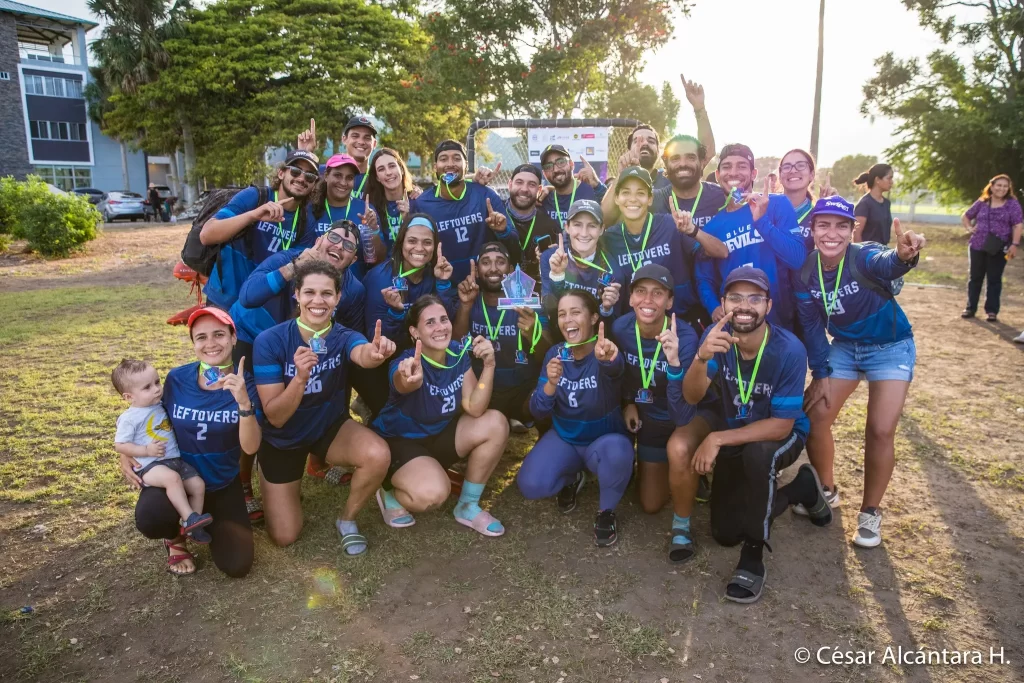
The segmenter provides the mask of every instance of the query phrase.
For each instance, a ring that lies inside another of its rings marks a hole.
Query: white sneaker
[[[881,544],[882,539],[880,533],[880,529],[882,517],[880,510],[873,514],[866,512],[860,512],[858,516],[858,528],[853,537],[853,543],[858,546],[866,548],[871,548],[876,547]]]
[[[1013,341],[1017,343],[1024,344],[1024,331],[1022,331],[1021,334],[1014,338]]]
[[[840,506],[840,499],[837,486],[831,491],[823,489],[823,494],[830,507],[837,510]],[[801,504],[797,504],[792,507],[793,513],[802,516],[809,516],[805,506]]]

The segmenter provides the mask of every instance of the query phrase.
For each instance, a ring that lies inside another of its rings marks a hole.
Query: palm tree
[[[817,159],[820,124],[821,100],[822,93],[824,33],[825,0],[820,0],[818,36],[817,69],[810,146],[810,153]]]

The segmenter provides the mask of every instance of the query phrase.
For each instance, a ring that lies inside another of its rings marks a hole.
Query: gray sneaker
[[[853,543],[859,547],[870,548],[876,547],[881,544],[882,540],[880,530],[882,516],[881,512],[876,510],[874,514],[867,512],[860,512],[858,516],[858,528],[853,537]]]
[[[825,499],[833,510],[840,508],[840,498],[838,492],[838,485],[832,490],[822,489]],[[793,513],[798,515],[808,517],[808,512],[806,507],[801,504],[795,504],[792,508]]]

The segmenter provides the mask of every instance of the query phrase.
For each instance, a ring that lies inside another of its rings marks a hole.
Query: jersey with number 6
[[[205,483],[207,491],[215,491],[228,485],[238,476],[240,453],[238,405],[230,392],[222,389],[206,390],[199,387],[199,362],[193,362],[173,369],[167,374],[162,401],[172,427],[181,457],[196,469]],[[262,424],[263,416],[253,376],[246,372],[246,389],[258,418]]]
[[[627,433],[621,413],[621,385],[624,374],[623,356],[620,352],[612,362],[599,362],[592,352],[582,359],[562,362],[563,371],[554,395],[549,397],[543,390],[548,381],[547,366],[551,359],[558,356],[565,343],[560,343],[549,349],[542,366],[543,370],[530,402],[530,409],[535,418],[542,419],[552,415],[554,429],[563,440],[574,445],[588,445],[602,435],[609,433]]]
[[[460,413],[464,378],[471,365],[471,350],[463,354],[463,341],[452,341],[443,364],[452,367],[439,368],[422,359],[423,383],[419,389],[407,394],[399,393],[395,387],[395,375],[401,362],[414,355],[414,349],[408,349],[392,361],[389,366],[390,394],[386,404],[372,424],[372,428],[383,437],[422,438],[438,434]]]
[[[268,423],[263,428],[263,438],[278,449],[287,449],[314,442],[321,437],[328,427],[346,411],[346,376],[351,352],[357,346],[368,343],[364,335],[336,323],[324,338],[328,352],[320,355],[307,380],[302,400],[292,417],[280,428]],[[294,355],[299,346],[309,346],[301,337],[297,322],[293,319],[275,326],[259,334],[254,343],[253,358],[256,385],[289,384],[296,375]]]

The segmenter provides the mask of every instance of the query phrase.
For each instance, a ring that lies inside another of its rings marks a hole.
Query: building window
[[[91,168],[55,166],[35,166],[35,172],[42,180],[63,190],[70,191],[76,188],[91,186]]]
[[[45,140],[47,139],[58,140],[88,141],[87,128],[85,123],[42,121],[30,120],[30,138]]]
[[[81,80],[56,77],[46,77],[35,75],[26,75],[25,80],[25,90],[26,94],[83,99],[83,88]]]
[[[25,92],[28,94],[41,95],[45,94],[44,89],[43,79],[41,76],[33,75],[27,75],[25,78]]]

